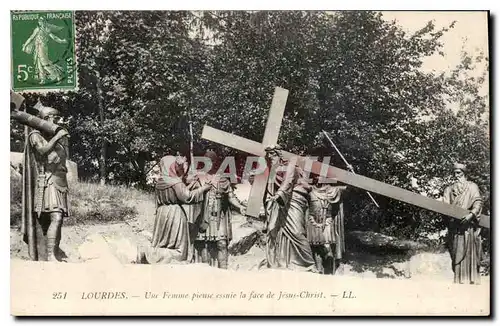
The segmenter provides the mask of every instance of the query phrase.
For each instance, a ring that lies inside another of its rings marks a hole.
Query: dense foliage
[[[479,184],[486,200],[485,214],[489,212],[490,170],[487,98],[480,91],[488,75],[473,76],[476,65],[488,66],[486,57],[464,53],[461,65],[444,74],[425,72],[421,69],[425,57],[442,54],[441,36],[454,26],[439,30],[430,22],[413,34],[407,34],[396,23],[385,21],[380,13],[359,11],[334,13],[289,11],[283,12],[132,12],[77,12],[77,37],[79,88],[77,92],[51,93],[41,98],[43,104],[59,108],[67,118],[71,135],[71,158],[78,163],[82,178],[107,182],[144,186],[151,162],[168,153],[189,152],[189,121],[193,125],[195,154],[201,153],[208,147],[244,159],[246,154],[200,140],[202,126],[206,124],[256,140],[261,141],[274,87],[281,86],[290,91],[279,142],[287,150],[303,154],[335,155],[321,135],[321,130],[328,131],[347,159],[359,173],[378,180],[438,198],[449,181],[450,164],[457,159],[470,165],[470,178]],[[381,209],[377,210],[363,191],[352,189],[347,200],[350,227],[380,230],[410,237],[427,236],[444,228],[444,218],[425,210],[377,196]],[[11,147],[18,150],[23,145],[19,126],[11,125]],[[33,104],[39,95],[27,94],[28,104]],[[344,167],[338,157],[331,163]]]

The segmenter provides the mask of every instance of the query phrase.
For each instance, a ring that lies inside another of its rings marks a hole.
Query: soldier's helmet
[[[45,119],[50,116],[53,115],[59,116],[59,112],[57,109],[50,107],[44,106],[39,100],[36,105],[34,107],[38,112],[38,116],[43,119]]]

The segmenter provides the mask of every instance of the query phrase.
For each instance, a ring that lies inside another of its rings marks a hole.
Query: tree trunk
[[[99,160],[100,185],[104,185],[106,182],[106,165],[107,143],[105,137],[102,137],[100,153]],[[96,85],[97,89],[98,105],[99,114],[101,127],[103,128],[105,120],[104,110],[103,95],[102,90],[101,75],[99,70],[97,70],[96,75],[97,81]]]
[[[146,175],[145,171],[146,163],[146,159],[143,153],[139,153],[139,154],[136,161],[135,160],[135,164],[137,172],[137,177],[138,185],[140,189],[146,189],[147,182],[146,181]]]

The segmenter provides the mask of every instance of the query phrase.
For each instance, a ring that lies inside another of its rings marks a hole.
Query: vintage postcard
[[[490,220],[491,206],[488,11],[70,11],[11,11],[10,206],[11,314],[16,316],[91,315],[171,315],[448,316],[490,316]]]

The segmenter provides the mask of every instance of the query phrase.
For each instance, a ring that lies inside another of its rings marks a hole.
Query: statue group
[[[221,175],[219,168],[222,160],[210,149],[205,155],[212,162],[210,171],[196,174],[188,180],[186,177],[188,168],[187,159],[183,156],[166,156],[160,160],[160,171],[161,175],[156,184],[156,197],[157,209],[151,246],[142,247],[139,251],[138,262],[153,264],[177,261],[198,262],[224,269],[228,269],[228,245],[232,238],[231,214],[234,210],[245,216],[245,207],[234,193],[233,185],[227,176]],[[333,274],[345,250],[342,192],[347,187],[320,183],[318,177],[313,178],[313,183],[307,182],[304,173],[296,166],[292,166],[281,157],[279,148],[269,147],[267,151],[266,160],[271,171],[269,178],[264,204],[266,215],[266,258],[260,267],[283,268]]]
[[[212,161],[211,170],[188,177],[188,160],[182,155],[164,156],[159,163],[161,175],[155,186],[157,208],[151,245],[139,247],[136,263],[158,264],[175,262],[198,262],[224,269],[228,269],[228,246],[232,239],[231,214],[235,210],[244,215],[246,208],[234,194],[233,185],[227,177],[218,172],[221,160],[212,150],[204,155]],[[270,176],[262,203],[265,212],[266,258],[260,267],[293,269],[319,273],[334,274],[345,252],[344,219],[343,198],[347,186],[336,183],[325,183],[316,175],[309,181],[299,167],[283,158],[281,148],[269,145],[266,149],[266,160]],[[23,191],[22,232],[32,260],[62,261],[65,255],[60,246],[63,218],[69,215],[66,161],[68,154],[68,132],[56,124],[60,113],[55,109],[37,103],[38,117],[17,110],[23,101],[11,94],[11,103],[16,104],[11,116],[27,126],[23,170]],[[479,218],[483,204],[478,186],[466,178],[467,166],[457,163],[452,167],[456,182],[444,190],[444,202],[470,211],[460,220],[452,219],[449,229],[449,246],[456,283],[470,283],[479,284],[479,265],[481,258],[481,246]]]

